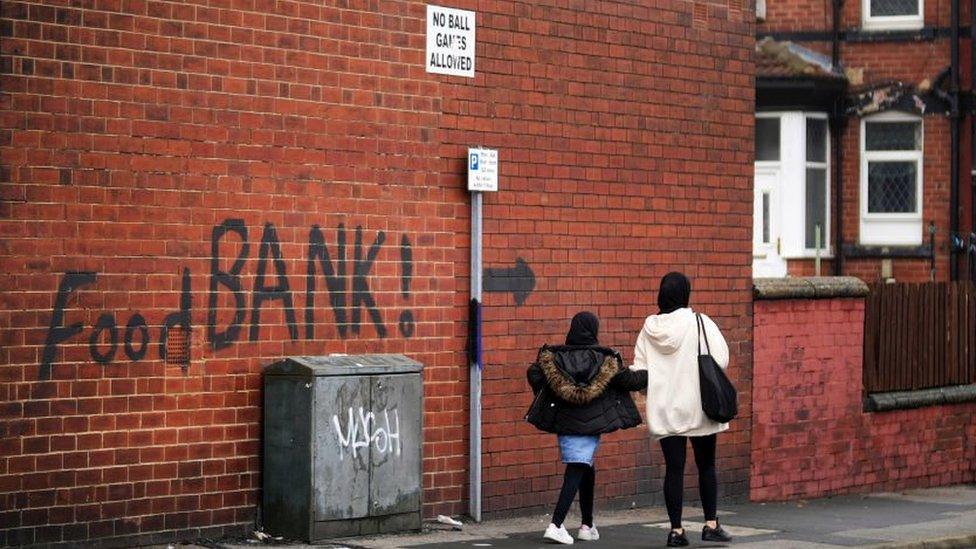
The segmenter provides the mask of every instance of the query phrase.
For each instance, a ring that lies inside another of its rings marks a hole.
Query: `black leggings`
[[[686,453],[686,440],[690,437],[699,474],[699,491],[706,522],[716,520],[717,494],[718,489],[715,465],[716,445],[716,435],[696,437],[673,436],[659,439],[665,457],[666,467],[664,486],[664,494],[668,515],[673,529],[681,528],[683,497],[683,483]]]
[[[582,518],[582,524],[591,527],[593,526],[593,503],[595,479],[595,471],[593,467],[584,463],[567,463],[562,488],[552,518],[552,523],[558,526],[562,525],[577,491],[579,491],[579,501]]]

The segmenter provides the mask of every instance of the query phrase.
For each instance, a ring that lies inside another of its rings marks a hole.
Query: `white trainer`
[[[600,539],[599,533],[596,527],[590,527],[582,524],[578,532],[577,539],[584,541],[596,541]]]
[[[569,533],[563,525],[558,527],[551,523],[550,522],[543,536],[544,539],[557,543],[569,545],[574,543],[574,539]]]

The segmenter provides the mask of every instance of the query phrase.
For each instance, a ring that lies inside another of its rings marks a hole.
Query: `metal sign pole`
[[[477,522],[481,521],[482,458],[481,439],[481,401],[482,387],[480,326],[476,326],[473,331],[477,340],[473,342],[476,350],[472,355],[476,358],[469,364],[470,376],[469,453],[469,514]],[[471,192],[471,271],[470,275],[471,285],[470,290],[472,298],[480,308],[482,292],[482,192]],[[475,319],[480,323],[480,314]]]

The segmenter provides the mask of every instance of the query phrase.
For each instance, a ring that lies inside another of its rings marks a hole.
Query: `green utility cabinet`
[[[337,537],[420,529],[421,525],[423,414],[422,365],[400,354],[292,356],[264,368],[263,483],[262,512],[265,529],[272,534],[312,542]]]

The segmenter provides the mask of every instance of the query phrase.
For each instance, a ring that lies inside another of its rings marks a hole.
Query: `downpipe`
[[[959,255],[964,249],[963,242],[959,233],[959,190],[960,176],[959,172],[960,156],[960,138],[959,134],[961,118],[960,114],[959,39],[959,0],[952,0],[951,9],[951,35],[950,39],[951,53],[951,74],[949,95],[951,103],[950,124],[950,225],[949,229],[950,237],[949,250],[950,272],[950,281],[959,280]]]
[[[841,276],[843,272],[844,257],[843,252],[843,190],[844,186],[843,177],[843,135],[846,124],[846,118],[844,114],[844,102],[845,92],[842,92],[835,101],[830,123],[830,128],[834,138],[833,145],[834,161],[832,180],[835,191],[831,193],[835,203],[834,221],[835,231],[834,258],[832,262],[832,271],[835,276]],[[836,68],[839,63],[839,40],[841,11],[843,4],[843,0],[833,0],[832,27],[832,66]]]

